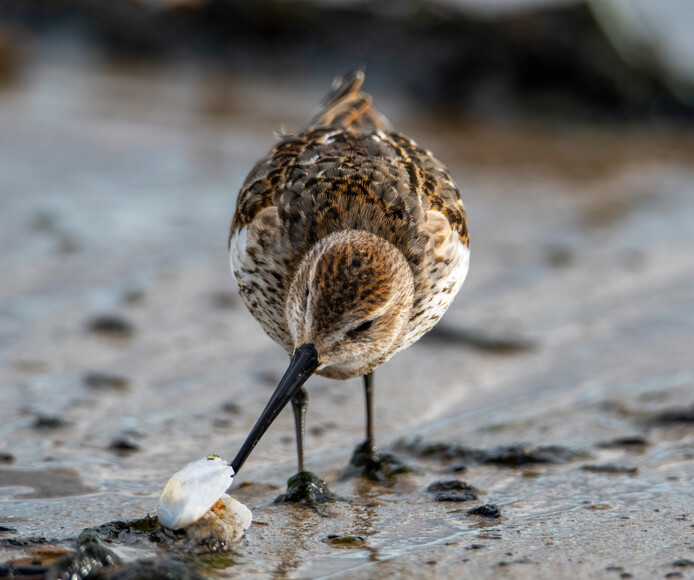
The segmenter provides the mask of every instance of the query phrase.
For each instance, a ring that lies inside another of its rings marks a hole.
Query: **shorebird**
[[[334,81],[332,88],[313,116],[298,133],[287,135],[251,170],[239,194],[229,236],[230,262],[244,303],[266,332],[291,355],[290,365],[231,465],[237,473],[261,437],[291,399],[295,418],[299,473],[304,471],[303,452],[305,413],[309,399],[303,385],[313,373],[338,380],[364,376],[366,411],[366,440],[361,446],[375,454],[373,430],[373,370],[420,338],[436,324],[461,288],[469,267],[469,242],[465,210],[458,190],[445,166],[430,152],[393,130],[388,120],[374,107],[371,96],[361,91],[365,73],[360,69]]]

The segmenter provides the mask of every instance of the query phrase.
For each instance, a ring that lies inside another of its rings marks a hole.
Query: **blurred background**
[[[0,0],[0,465],[0,524],[20,535],[59,532],[64,536],[109,519],[138,517],[150,510],[171,468],[213,451],[229,459],[236,452],[286,367],[286,355],[261,330],[239,301],[228,266],[226,239],[237,193],[249,169],[275,143],[275,132],[297,129],[326,93],[334,76],[366,64],[366,90],[395,127],[432,151],[450,167],[468,211],[472,248],[471,271],[461,294],[435,331],[376,374],[377,437],[385,446],[404,433],[457,425],[452,437],[473,438],[463,414],[530,396],[546,397],[592,389],[605,396],[618,389],[622,411],[630,392],[681,390],[675,399],[639,399],[644,405],[683,404],[694,383],[691,352],[694,333],[694,131],[694,4],[689,0],[408,0],[395,2],[335,0]],[[343,466],[362,435],[363,405],[359,381],[337,383],[316,377],[310,385],[308,463],[320,473]],[[282,486],[295,465],[291,413],[283,413],[244,468],[250,476]],[[547,436],[592,445],[586,430]],[[51,485],[37,483],[50,472]]]

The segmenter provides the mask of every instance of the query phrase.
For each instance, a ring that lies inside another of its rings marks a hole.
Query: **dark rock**
[[[684,558],[680,559],[679,559],[672,563],[672,566],[685,568],[688,567],[694,567],[694,561],[689,559]]]
[[[129,321],[123,317],[117,314],[104,314],[91,318],[87,323],[87,331],[91,333],[106,337],[120,339],[130,339],[135,333],[135,326]]]
[[[15,460],[15,456],[12,454],[8,452],[0,452],[0,463],[7,464],[13,463]]]
[[[650,445],[650,442],[642,436],[634,435],[636,436],[630,436],[618,438],[603,442],[598,443],[598,447],[607,449],[616,448],[623,448],[627,449],[638,448],[642,448]]]
[[[107,372],[95,371],[84,374],[83,381],[87,387],[96,391],[115,391],[122,392],[127,390],[130,386],[130,380],[122,375]]]
[[[127,454],[142,450],[141,449],[141,446],[137,443],[128,438],[116,438],[109,444],[109,449],[119,454]]]
[[[449,480],[431,483],[426,489],[427,492],[436,493],[435,500],[441,502],[461,502],[470,501],[478,499],[477,490],[467,483],[459,480]]]
[[[365,538],[358,536],[327,535],[329,536],[323,538],[322,542],[328,543],[335,546],[346,547],[362,547],[365,543]]]
[[[485,505],[478,506],[469,510],[467,514],[474,515],[478,515],[485,518],[494,519],[501,517],[501,510],[497,505],[493,504],[483,504]]]
[[[599,465],[584,465],[580,468],[585,471],[596,473],[617,474],[623,474],[634,475],[638,471],[636,467],[629,467],[612,464],[603,464]]]
[[[655,425],[660,425],[664,426],[681,423],[694,423],[694,406],[687,408],[674,408],[665,410],[652,416],[649,422]]]
[[[72,424],[70,422],[58,416],[52,415],[45,415],[41,414],[37,416],[32,425],[34,429],[42,431],[52,431],[67,427]]]
[[[41,546],[49,543],[48,539],[42,536],[29,536],[31,537],[17,538],[12,538],[0,539],[0,546],[6,546],[24,548],[31,548],[37,546]]]
[[[466,482],[459,480],[441,480],[428,485],[425,491],[434,493],[437,492],[464,491],[476,491],[475,488]]]

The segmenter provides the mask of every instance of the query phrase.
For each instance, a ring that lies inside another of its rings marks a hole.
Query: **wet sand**
[[[344,500],[326,506],[323,516],[306,507],[272,505],[296,466],[292,417],[286,410],[258,446],[231,491],[252,508],[256,522],[220,577],[412,577],[553,578],[581,577],[694,578],[693,349],[694,139],[685,133],[647,128],[556,131],[544,127],[453,125],[423,115],[386,94],[375,99],[396,125],[447,162],[461,189],[469,213],[472,248],[471,273],[460,295],[436,330],[376,374],[377,441],[418,469],[387,486],[340,476],[363,435],[363,404],[360,381],[336,382],[316,377],[309,382],[307,464]],[[0,192],[2,208],[0,235],[0,562],[26,555],[31,547],[21,540],[43,537],[68,547],[83,528],[155,513],[157,497],[173,470],[212,451],[230,460],[242,442],[286,367],[286,355],[264,335],[235,294],[226,254],[226,235],[238,188],[251,166],[273,144],[273,130],[298,126],[326,89],[315,80],[282,81],[281,93],[271,79],[225,77],[192,70],[73,66],[44,61],[0,94]],[[441,501],[425,488],[435,481],[458,479],[479,490],[477,501]],[[155,556],[163,549],[141,538],[111,545],[125,560]],[[467,513],[486,503],[500,508],[498,519]]]

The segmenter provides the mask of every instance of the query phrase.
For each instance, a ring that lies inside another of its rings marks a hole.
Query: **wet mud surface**
[[[581,132],[443,124],[414,110],[393,106],[392,122],[443,158],[459,183],[470,217],[472,264],[468,281],[437,332],[393,359],[375,376],[376,442],[382,453],[393,453],[413,469],[384,481],[344,476],[364,428],[361,382],[314,379],[310,383],[306,464],[339,499],[313,506],[274,502],[296,467],[292,413],[282,413],[237,478],[230,493],[253,509],[254,523],[234,550],[191,560],[174,552],[175,539],[152,523],[158,496],[169,476],[189,461],[213,453],[232,458],[255,421],[286,365],[286,356],[261,330],[235,297],[226,254],[226,236],[237,190],[251,165],[271,146],[273,129],[298,126],[324,88],[299,84],[278,98],[270,80],[211,77],[183,69],[141,71],[116,66],[74,68],[56,63],[34,66],[23,83],[0,94],[0,121],[8,138],[0,141],[1,219],[0,358],[0,562],[48,568],[75,556],[111,564],[95,577],[114,579],[148,577],[167,568],[181,577],[384,577],[573,578],[694,578],[693,447],[694,369],[691,356],[694,328],[693,138],[646,128],[614,133],[607,129]],[[223,114],[211,113],[205,104],[221,84],[232,98]],[[386,94],[375,99],[386,112],[396,97]]]

